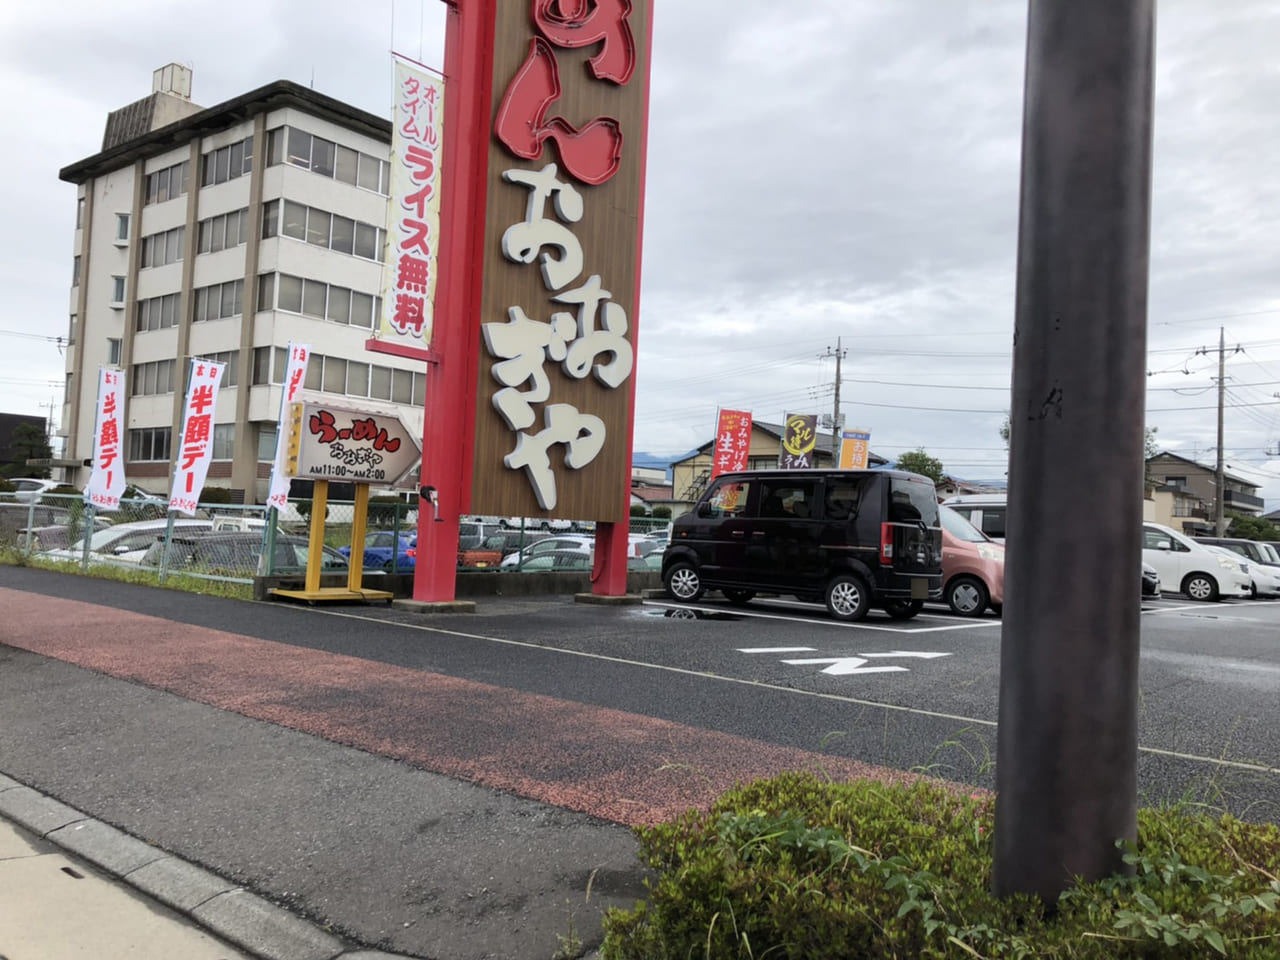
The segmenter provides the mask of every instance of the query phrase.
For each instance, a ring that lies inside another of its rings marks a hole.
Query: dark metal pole
[[[1215,499],[1214,536],[1223,537],[1226,531],[1225,510],[1224,444],[1225,353],[1225,335],[1224,328],[1220,327],[1218,378],[1217,435],[1217,444],[1215,476],[1216,480]]]
[[[1151,150],[1154,0],[1033,0],[1029,8],[1011,425],[1007,557],[999,716],[994,889],[1001,896],[1021,891],[1052,899],[1078,876],[1091,880],[1124,869],[1115,841],[1136,834],[1137,686]]]

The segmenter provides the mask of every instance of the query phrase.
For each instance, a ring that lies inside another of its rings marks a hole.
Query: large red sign
[[[648,66],[647,53],[634,39],[649,36],[648,0],[530,0],[498,3],[495,11],[492,134],[489,144],[484,265],[471,512],[505,515],[550,515],[610,522],[626,518],[636,332]]]
[[[722,409],[719,414],[714,447],[712,471],[711,475],[713,479],[721,473],[747,470],[752,426],[752,414],[748,412]]]

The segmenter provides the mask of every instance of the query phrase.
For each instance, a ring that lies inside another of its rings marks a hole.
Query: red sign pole
[[[497,0],[444,0],[448,5],[444,58],[445,94],[439,275],[432,349],[436,356],[426,375],[422,483],[425,495],[420,503],[413,600],[430,602],[455,599],[459,517],[469,510],[473,461],[476,376],[486,197],[486,156],[491,118],[493,38]]]

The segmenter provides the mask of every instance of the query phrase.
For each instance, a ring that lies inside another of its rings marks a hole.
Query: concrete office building
[[[218,400],[209,486],[229,487],[234,501],[263,502],[267,493],[288,341],[305,342],[313,349],[306,388],[400,414],[414,435],[421,437],[425,368],[422,362],[365,349],[378,324],[388,205],[390,122],[290,82],[279,81],[207,109],[190,102],[191,71],[173,64],[155,72],[152,95],[108,115],[102,151],[60,170],[60,179],[78,185],[63,424],[65,481],[82,486],[89,476],[81,462],[92,457],[98,369],[107,364],[127,371],[124,447],[128,482],[167,496],[181,422],[188,357],[197,356],[228,363]]]

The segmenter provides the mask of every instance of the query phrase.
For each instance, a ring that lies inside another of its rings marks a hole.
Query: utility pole
[[[1141,559],[1142,495],[1155,0],[1038,0],[1029,4],[1011,411],[1010,467],[996,778],[994,891],[1001,896],[1027,892],[1051,902],[1078,879],[1088,883],[1127,868],[1115,841],[1136,838],[1139,612],[1130,584]],[[1091,522],[1087,545],[1073,516],[1060,505],[1077,497],[1080,475],[1096,483],[1096,501],[1107,505]]]
[[[1216,536],[1224,536],[1227,525],[1225,521],[1225,503],[1226,495],[1224,465],[1224,417],[1225,395],[1225,330],[1221,326],[1218,349],[1218,369],[1217,438],[1215,480],[1214,528]],[[1202,347],[1196,351],[1197,355],[1207,355],[1212,348]],[[1237,344],[1233,352],[1240,352],[1242,348]]]
[[[838,336],[836,349],[828,347],[825,353],[819,356],[821,360],[830,357],[835,357],[835,376],[832,423],[832,457],[833,465],[838,463],[840,447],[840,401],[841,379],[841,364],[845,353],[841,345],[842,340]]]
[[[1224,537],[1226,526],[1224,519],[1225,491],[1223,436],[1224,432],[1225,361],[1225,349],[1224,328],[1220,327],[1218,378],[1216,476],[1215,519],[1215,536]]]

